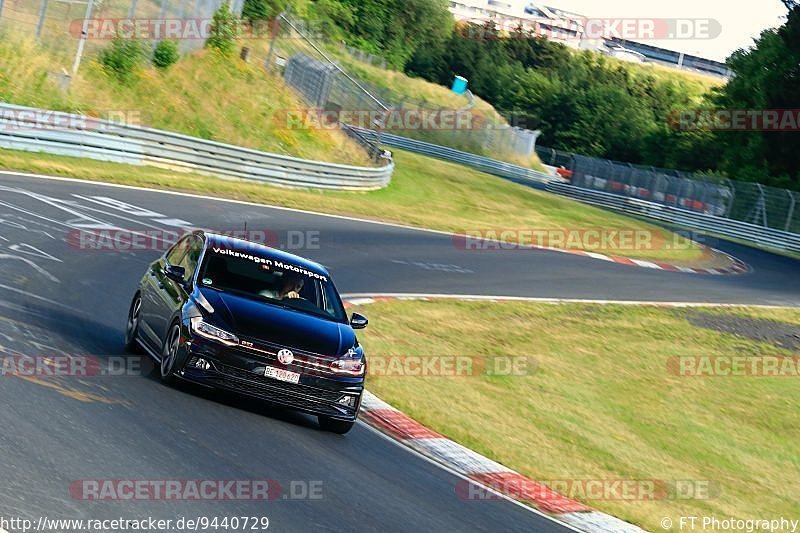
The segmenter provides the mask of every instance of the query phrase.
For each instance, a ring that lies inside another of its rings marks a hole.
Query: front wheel
[[[179,324],[173,324],[170,329],[163,347],[161,355],[160,373],[161,381],[167,384],[172,384],[175,380],[175,372],[180,368],[176,364],[179,358],[179,354],[181,333]]]
[[[125,341],[125,349],[130,352],[135,353],[140,353],[141,350],[137,340],[137,336],[141,317],[142,298],[138,293],[132,301],[129,313],[126,330]]]
[[[351,430],[354,424],[354,421],[345,421],[334,419],[324,416],[318,416],[318,421],[321,429],[334,433],[341,434],[346,434]]]

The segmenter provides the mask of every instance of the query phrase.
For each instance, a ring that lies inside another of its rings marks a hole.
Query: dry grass
[[[4,66],[0,79],[0,99],[7,102],[98,116],[125,116],[142,125],[257,149],[311,159],[365,165],[370,163],[363,149],[339,130],[288,128],[281,114],[306,107],[281,78],[265,72],[258,62],[245,63],[237,59],[226,59],[211,51],[201,50],[185,57],[166,72],[150,67],[140,68],[132,82],[124,85],[108,75],[100,64],[89,57],[82,67],[80,75],[73,81],[68,94],[60,91],[52,78],[70,59],[68,55],[35,43],[29,38],[7,30],[0,40],[0,61]]]
[[[527,358],[527,373],[518,376],[430,377],[368,377],[368,388],[425,425],[532,478],[543,481],[580,480],[686,480],[689,487],[711,489],[711,498],[662,498],[646,501],[581,499],[590,505],[651,530],[661,530],[660,519],[670,517],[677,526],[679,516],[708,516],[749,518],[796,517],[800,502],[795,486],[800,478],[800,460],[796,452],[800,431],[795,422],[800,405],[799,377],[683,377],[667,372],[667,360],[677,356],[796,355],[775,345],[695,327],[684,318],[682,311],[651,307],[436,301],[432,302],[379,302],[357,310],[370,317],[370,326],[361,336],[369,356],[418,355],[514,356]],[[775,319],[800,327],[798,311],[742,309],[704,311]]]

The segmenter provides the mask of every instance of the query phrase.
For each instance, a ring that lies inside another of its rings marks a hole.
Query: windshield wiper
[[[202,284],[201,286],[204,288],[208,288],[214,290],[218,292],[224,292],[226,291],[222,288],[210,285]]]

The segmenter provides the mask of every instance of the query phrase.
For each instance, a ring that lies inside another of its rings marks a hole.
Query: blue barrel
[[[458,94],[463,94],[467,90],[468,80],[465,78],[460,76],[456,76],[453,83],[452,87],[452,91]]]

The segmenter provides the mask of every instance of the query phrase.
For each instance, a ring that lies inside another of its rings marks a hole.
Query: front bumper
[[[329,375],[290,365],[283,365],[268,355],[256,354],[237,346],[229,347],[195,337],[191,342],[187,342],[185,364],[178,376],[185,380],[209,387],[225,390],[311,414],[352,422],[357,418],[364,389],[364,378]],[[289,370],[300,374],[300,381],[296,384],[277,380],[263,375],[267,366]]]

